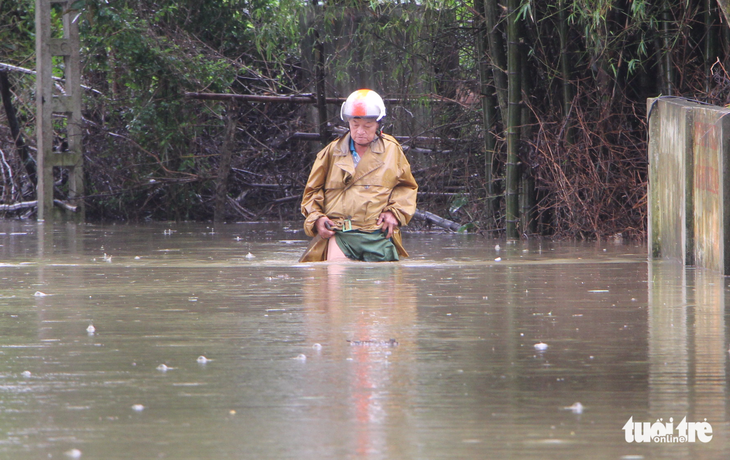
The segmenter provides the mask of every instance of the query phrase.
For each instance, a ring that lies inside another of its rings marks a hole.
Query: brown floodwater
[[[645,245],[618,243],[505,242],[474,235],[431,233],[403,235],[412,257],[396,263],[301,264],[296,261],[308,243],[298,224],[232,224],[216,227],[204,224],[74,225],[0,221],[0,458],[15,459],[473,459],[728,459],[728,331],[725,307],[728,279],[712,272],[684,268],[670,261],[648,261]]]

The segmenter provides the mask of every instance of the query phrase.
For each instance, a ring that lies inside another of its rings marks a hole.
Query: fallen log
[[[224,93],[210,93],[186,92],[185,97],[193,99],[206,100],[218,100],[222,101],[226,100],[230,101],[234,100],[250,102],[283,103],[312,104],[317,104],[317,96],[308,94],[292,95],[256,95],[246,94]],[[324,100],[330,104],[341,104],[346,98],[328,97]]]
[[[23,209],[32,208],[37,207],[37,199],[32,201],[21,202],[10,204],[0,204],[0,212],[6,212],[15,211]],[[62,201],[60,200],[54,199],[54,204],[67,210],[71,212],[78,212],[78,207]]]
[[[78,211],[78,207],[74,205],[72,205],[66,202],[56,199],[53,200],[53,201],[55,205],[63,208],[69,211],[74,213]]]
[[[444,139],[436,137],[416,136],[404,136],[392,135],[400,144],[406,144],[413,142],[433,144],[437,144],[443,140],[457,143],[458,139]],[[315,133],[293,132],[287,139],[297,139],[313,141],[318,141],[322,138],[319,133]],[[451,153],[451,150],[439,150],[438,153]],[[414,147],[410,147],[406,145],[403,145],[404,150],[415,149]],[[425,152],[430,153],[434,153],[434,150],[421,149]],[[344,134],[347,130],[342,130],[344,131],[335,133],[339,135]]]
[[[425,211],[416,210],[414,217],[424,220],[429,221],[438,226],[446,229],[454,231],[458,231],[461,227],[461,225],[457,223],[441,217],[435,214]]]
[[[185,98],[204,100],[235,100],[251,102],[278,103],[317,104],[318,100],[317,96],[311,93],[287,95],[279,94],[259,94],[215,93],[193,92],[185,92]],[[428,94],[426,95],[412,95],[407,98],[383,98],[384,103],[395,104],[403,103],[406,100],[421,102],[437,102],[463,105],[458,101],[434,94]],[[342,104],[346,99],[346,97],[324,97],[324,102],[328,104]]]
[[[33,201],[22,202],[11,204],[0,204],[0,211],[4,211],[6,212],[19,210],[29,208],[37,207],[37,201],[35,200]]]

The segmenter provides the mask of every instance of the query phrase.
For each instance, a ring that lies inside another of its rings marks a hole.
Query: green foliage
[[[119,155],[127,155],[126,183],[154,184],[142,204],[153,209],[150,213],[162,218],[191,218],[201,214],[201,200],[213,184],[202,178],[215,167],[206,156],[202,158],[196,150],[197,139],[214,135],[222,130],[219,107],[208,111],[190,110],[200,105],[185,97],[185,92],[241,92],[242,77],[261,76],[261,70],[280,76],[277,63],[268,63],[267,56],[278,55],[274,47],[281,47],[287,40],[273,40],[275,7],[278,2],[266,0],[215,0],[203,2],[183,2],[164,0],[154,2],[90,0],[74,2],[72,8],[79,10],[85,73],[94,87],[100,89],[106,97],[94,99],[98,121],[104,120],[109,129],[124,136],[126,148],[120,149],[118,137],[110,138],[107,147]],[[130,201],[119,204],[119,209],[134,205],[144,195],[124,193],[117,198]],[[269,30],[268,49],[257,47],[263,39],[256,34],[262,30]]]
[[[617,0],[573,0],[568,19],[570,23],[582,29],[585,40],[585,47],[593,61],[603,61],[603,65],[611,69],[615,78],[619,72],[619,64],[615,53],[624,49],[634,54],[628,58],[621,56],[623,62],[631,62],[629,69],[630,73],[635,72],[649,56],[651,44],[660,34],[661,15],[664,10],[663,2],[652,2],[645,0],[634,0],[628,3],[628,10],[622,11]]]
[[[466,224],[461,226],[457,231],[457,233],[467,233],[471,231],[475,231],[478,230],[478,226],[474,223],[470,222]]]
[[[407,4],[396,2],[370,2],[364,5],[358,1],[344,1],[333,5],[305,7],[306,19],[302,25],[302,34],[310,40],[314,40],[315,34],[326,46],[328,59],[326,72],[333,76],[337,87],[348,88],[364,84],[356,81],[357,75],[368,74],[367,84],[384,92],[401,92],[401,88],[411,87],[432,90],[434,85],[432,68],[440,66],[443,58],[453,59],[451,55],[442,52],[444,43],[453,42],[453,33],[449,36],[444,35],[446,24],[453,24],[456,11],[465,12],[464,4],[456,2],[425,2],[421,4]]]
[[[31,65],[26,63],[32,60],[35,50],[34,36],[35,32],[35,17],[34,2],[30,0],[16,2],[0,1],[0,61],[8,63]]]
[[[460,209],[469,203],[468,197],[464,195],[458,195],[452,200],[451,205],[449,209],[449,213],[454,217]]]
[[[368,86],[404,101],[389,106],[385,132],[441,140],[420,145],[412,140],[408,152],[424,194],[419,207],[481,225],[503,228],[503,209],[495,205],[493,215],[483,203],[503,199],[500,176],[505,168],[503,116],[486,127],[480,118],[488,106],[502,111],[492,76],[502,71],[485,43],[482,7],[462,0],[301,2],[297,0],[73,0],[66,12],[55,6],[52,15],[56,27],[67,12],[80,24],[84,84],[93,89],[85,92],[89,202],[97,216],[121,218],[207,218],[225,118],[233,113],[239,123],[236,158],[239,167],[231,195],[239,198],[257,196],[252,208],[264,208],[270,195],[257,194],[247,183],[283,184],[289,197],[297,194],[307,172],[310,145],[295,145],[290,135],[297,130],[311,131],[304,108],[258,104],[239,106],[186,99],[185,92],[287,93],[312,92],[313,41],[324,43],[328,96],[344,96],[357,86]],[[625,219],[611,217],[611,226],[643,230],[641,192],[645,164],[643,110],[646,97],[658,94],[674,71],[676,92],[725,105],[730,99],[730,78],[719,71],[730,66],[724,53],[704,51],[712,36],[727,50],[727,38],[718,27],[705,29],[706,1],[603,0],[519,1],[512,18],[505,18],[506,0],[485,0],[495,8],[495,33],[505,34],[507,24],[519,23],[523,87],[523,138],[518,160],[521,169],[534,173],[546,222],[561,222],[555,233],[574,234],[598,233],[590,224],[605,216],[628,215]],[[34,68],[34,2],[30,0],[0,1],[0,62]],[[33,78],[24,74],[12,74],[19,112],[27,138],[32,138]],[[494,158],[484,155],[485,137],[494,139]],[[568,49],[561,50],[558,30],[565,25]],[[621,210],[607,210],[605,202],[623,202]],[[495,174],[483,174],[489,161]],[[717,61],[713,75],[704,69]],[[563,133],[580,129],[570,140]],[[485,177],[495,178],[488,188]]]

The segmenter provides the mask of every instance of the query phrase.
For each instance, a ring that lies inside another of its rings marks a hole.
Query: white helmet
[[[361,89],[352,93],[343,104],[341,108],[341,120],[348,121],[352,118],[362,117],[373,118],[378,122],[386,115],[386,111],[384,103],[381,97],[374,91],[367,89]]]

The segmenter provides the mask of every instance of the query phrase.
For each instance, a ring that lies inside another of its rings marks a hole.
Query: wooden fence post
[[[81,121],[80,48],[78,24],[73,21],[73,12],[68,10],[70,1],[66,0],[36,0],[36,110],[38,182],[37,186],[38,208],[38,221],[52,220],[63,217],[82,223],[85,217],[83,198],[84,189]],[[68,208],[54,207],[54,168],[65,168],[68,172],[68,200],[71,207],[78,210],[68,217]],[[54,95],[53,68],[53,56],[63,56],[64,90],[65,94]],[[53,38],[51,32],[51,8],[55,3],[64,8],[62,38]],[[56,152],[53,147],[54,136],[53,113],[63,115],[66,125],[66,138],[62,139]]]

